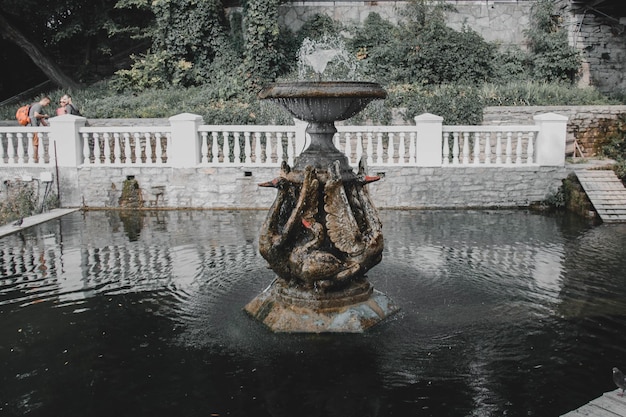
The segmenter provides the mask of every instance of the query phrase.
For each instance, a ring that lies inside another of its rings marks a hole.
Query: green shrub
[[[560,27],[561,16],[555,14],[556,0],[539,0],[534,4],[531,16],[531,27],[525,33],[529,41],[532,63],[532,73],[535,78],[547,81],[574,81],[580,69],[581,59],[577,50],[568,44],[567,31]]]
[[[6,180],[4,184],[2,200],[0,203],[0,224],[6,224],[16,220],[22,217],[26,217],[40,213],[45,210],[50,210],[59,206],[58,197],[50,188],[42,197],[44,201],[39,201],[39,191],[36,187],[41,183],[33,182],[26,182],[19,180]]]
[[[317,13],[308,18],[301,28],[297,31],[295,40],[297,44],[298,48],[304,39],[308,38],[314,40],[322,39],[325,36],[334,37],[339,36],[343,26],[326,15]]]
[[[388,101],[390,106],[406,108],[405,118],[407,122],[412,123],[415,116],[424,113],[430,113],[442,116],[445,124],[479,124],[482,120],[482,110],[483,106],[478,87],[446,84],[431,86],[425,86],[418,84],[406,84],[388,88],[389,97]]]
[[[617,123],[606,129],[606,133],[603,139],[597,140],[594,146],[600,156],[608,157],[616,161],[614,168],[616,174],[626,186],[626,114],[621,114],[618,118]]]

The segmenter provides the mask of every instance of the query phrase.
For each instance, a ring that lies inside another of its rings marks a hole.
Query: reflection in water
[[[624,281],[626,226],[606,225],[592,228],[567,218],[536,215],[521,211],[382,211],[386,244],[383,261],[368,274],[375,287],[390,295],[403,311],[364,335],[274,335],[242,313],[243,305],[274,278],[255,246],[264,211],[143,211],[133,230],[120,212],[77,213],[0,239],[0,376],[3,389],[0,415],[145,415],[366,416],[415,415],[423,416],[560,415],[613,388],[609,370],[626,357],[626,286]]]
[[[122,222],[125,231],[128,237],[131,242],[138,240],[140,232],[143,227],[143,219],[145,216],[145,212],[141,211],[133,210],[125,210],[118,213],[119,217]]]

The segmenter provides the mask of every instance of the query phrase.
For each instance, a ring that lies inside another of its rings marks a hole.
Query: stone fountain
[[[385,294],[374,289],[365,274],[381,261],[384,243],[381,223],[377,212],[369,197],[366,185],[381,178],[368,175],[364,157],[359,164],[358,173],[353,171],[346,156],[336,149],[332,140],[336,132],[335,121],[348,119],[364,109],[373,100],[386,98],[386,91],[377,83],[352,81],[304,82],[273,83],[259,93],[259,98],[273,101],[283,106],[295,117],[308,123],[306,131],[310,138],[310,144],[298,157],[293,167],[283,162],[279,175],[274,179],[259,185],[277,188],[277,196],[260,231],[259,250],[277,276],[270,286],[245,306],[245,311],[275,332],[361,332],[385,319],[398,309]],[[333,55],[322,51],[325,56]]]

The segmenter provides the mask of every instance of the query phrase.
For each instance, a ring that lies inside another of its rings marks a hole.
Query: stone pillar
[[[201,160],[201,137],[198,133],[198,128],[203,122],[202,116],[188,113],[184,113],[169,118],[171,129],[171,146],[167,149],[168,161],[173,168],[188,168],[197,166]]]
[[[547,113],[533,116],[535,123],[540,129],[537,136],[535,149],[536,153],[536,163],[541,166],[563,166],[565,163],[565,156],[567,132],[567,125],[568,117],[553,113]]]
[[[79,132],[80,128],[85,126],[87,118],[68,114],[60,116],[49,118],[50,129],[50,148],[49,152],[50,156],[56,158],[57,166],[62,167],[70,167],[74,168],[83,164],[83,150],[82,139]]]
[[[417,127],[416,150],[416,162],[417,166],[442,166],[442,129],[443,117],[428,113],[424,113],[414,118]]]

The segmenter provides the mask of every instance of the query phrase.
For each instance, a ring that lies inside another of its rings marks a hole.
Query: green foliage
[[[525,32],[528,39],[532,62],[532,75],[536,78],[547,81],[574,81],[580,67],[581,61],[578,51],[573,47],[569,46],[567,38],[567,32],[559,26],[561,17],[554,14],[555,6],[555,0],[538,0],[534,6],[531,18],[531,28]]]
[[[278,64],[283,59],[277,47],[280,30],[278,24],[278,10],[279,0],[247,0],[244,4],[245,26],[245,47],[243,68],[245,83],[249,90],[254,92],[258,91],[266,84],[274,80],[278,74]]]
[[[497,51],[494,57],[493,74],[493,82],[502,83],[521,82],[533,79],[531,68],[531,64],[532,60],[530,54],[526,51],[521,50],[519,47],[510,47],[503,50]]]
[[[538,106],[561,105],[586,105],[619,104],[619,102],[610,100],[598,91],[592,88],[572,88],[571,84],[562,82],[528,81],[518,81],[498,84],[488,83],[482,84],[480,88],[480,93],[481,100],[485,106]]]
[[[468,28],[457,31],[447,26],[443,16],[444,6],[430,6],[424,1],[413,1],[407,8],[405,21],[397,27],[382,20],[378,14],[370,14],[361,28],[356,28],[353,38],[350,43],[353,53],[364,63],[364,71],[366,75],[377,78],[384,82],[434,84],[449,83],[474,84],[493,78],[496,53],[496,46],[486,42],[475,32]]]
[[[34,189],[31,183],[27,183],[20,181],[8,181],[5,183],[6,187],[7,196],[0,206],[0,218],[4,218],[7,220],[3,223],[22,217],[27,217],[34,213],[35,209],[35,194]]]
[[[0,203],[0,224],[6,224],[22,217],[25,217],[40,213],[43,211],[58,207],[58,196],[48,188],[46,193],[42,194],[43,201],[39,201],[39,191],[38,186],[41,184],[37,182],[24,182],[20,180],[8,180],[4,182],[2,200]]]
[[[460,85],[444,84],[433,86],[425,86],[418,83],[392,86],[388,88],[388,101],[390,106],[406,108],[407,122],[413,122],[412,117],[424,113],[430,113],[443,116],[445,124],[479,124],[482,120],[482,110],[483,106],[478,88],[470,85]]]
[[[136,91],[173,86],[185,87],[200,85],[215,77],[226,68],[232,68],[233,63],[237,63],[236,48],[228,37],[230,30],[221,0],[210,0],[199,2],[195,0],[170,0],[151,2],[150,7],[156,17],[152,48],[147,54],[139,57],[133,57],[134,63],[130,69],[118,71],[113,85],[120,91]],[[239,38],[233,37],[233,42],[237,42]]]
[[[565,208],[570,212],[580,215],[582,217],[589,217],[589,213],[593,211],[593,207],[587,195],[583,189],[575,174],[571,173],[567,178],[563,180],[562,185],[555,196],[547,200],[547,203],[552,205],[557,208]]]
[[[326,15],[317,13],[310,17],[297,32],[296,39],[297,44],[300,45],[304,39],[308,38],[314,40],[322,39],[324,37],[334,37],[339,36],[343,26]]]
[[[600,156],[608,157],[616,161],[614,168],[617,176],[626,184],[626,114],[621,114],[618,118],[617,122],[606,128],[604,137],[596,142],[594,145]]]

